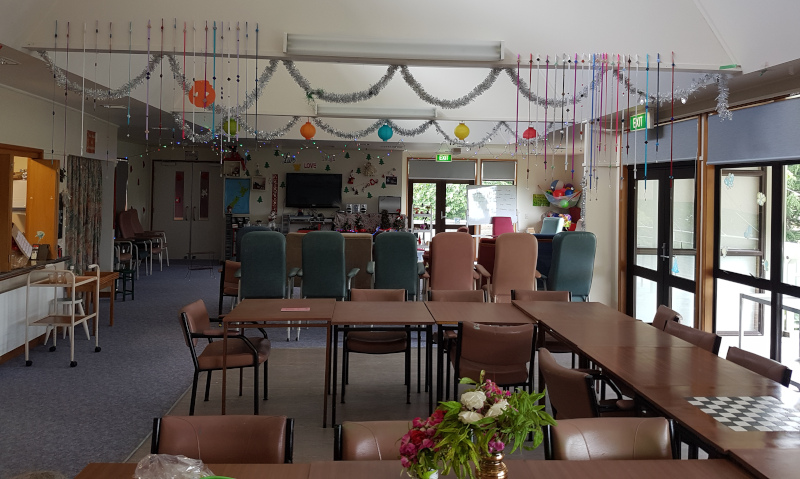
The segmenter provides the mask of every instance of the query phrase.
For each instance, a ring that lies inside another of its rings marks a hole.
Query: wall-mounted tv
[[[287,207],[310,208],[340,208],[342,200],[342,174],[297,173],[286,173],[286,192],[285,203]]]

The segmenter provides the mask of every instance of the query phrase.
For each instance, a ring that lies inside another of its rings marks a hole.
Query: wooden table
[[[720,459],[704,460],[643,460],[569,461],[519,460],[505,460],[511,479],[549,479],[553,478],[582,479],[589,477],[596,479],[638,479],[644,477],[651,479],[705,479],[713,477],[723,477],[727,479],[741,479],[754,477],[731,461]],[[406,477],[399,461],[325,461],[308,464],[271,464],[207,465],[216,474],[241,479],[259,479],[271,477],[286,479],[365,479]],[[90,463],[74,479],[100,479],[132,477],[136,467],[135,463]],[[785,472],[782,476],[774,475],[764,476],[757,472],[756,477],[792,477],[796,469],[771,468],[770,473]],[[441,478],[455,478],[452,473]]]
[[[443,399],[444,358],[443,353],[443,333],[444,327],[466,321],[475,323],[488,324],[509,325],[530,324],[534,321],[511,303],[492,303],[429,301],[425,304],[438,326],[437,369],[437,386],[436,399],[437,403]]]
[[[206,466],[215,474],[240,479],[260,479],[268,477],[287,479],[308,479],[311,464],[210,464]],[[89,463],[74,479],[97,479],[128,478],[133,477],[137,464],[133,463]]]
[[[102,298],[106,297],[109,298],[110,304],[109,314],[110,320],[110,326],[113,326],[114,322],[115,285],[116,281],[119,277],[119,273],[115,271],[105,272],[101,271],[99,279],[99,297]],[[76,293],[94,293],[94,285],[83,285],[76,287]],[[91,294],[86,294],[87,300],[86,311],[89,312],[91,307],[95,307],[93,304],[93,298]],[[107,291],[104,291],[108,288],[111,288]],[[100,310],[99,309],[99,305],[95,306]]]
[[[424,328],[426,335],[426,381],[432,376],[432,331],[434,320],[423,302],[395,302],[349,301],[336,303],[331,323],[333,330],[333,377],[332,424],[336,424],[336,395],[338,354],[338,333],[344,326],[348,331],[359,330],[367,330],[376,331],[396,329],[400,326],[404,326],[408,334],[408,340],[411,341],[411,328]],[[429,394],[429,414],[433,413],[433,387],[427,387]],[[366,329],[362,326],[371,326]]]
[[[754,476],[762,479],[773,478],[786,478],[795,477],[799,474],[800,468],[800,455],[797,450],[789,449],[733,449],[729,451],[732,460],[738,463]]]
[[[324,299],[244,299],[229,313],[222,318],[222,322],[225,324],[223,338],[222,399],[221,414],[225,415],[226,403],[226,371],[228,326],[247,328],[260,327],[286,327],[286,323],[297,321],[307,321],[307,327],[327,327],[326,340],[326,354],[323,414],[323,427],[327,426],[327,411],[330,374],[330,342],[331,336],[330,321],[333,316],[335,299]],[[295,309],[288,312],[284,309]]]

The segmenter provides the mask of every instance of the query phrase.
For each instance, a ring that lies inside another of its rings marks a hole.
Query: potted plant
[[[544,397],[544,393],[529,393],[523,390],[504,391],[491,380],[485,380],[481,371],[480,383],[468,378],[461,378],[461,384],[471,384],[475,386],[462,394],[459,401],[442,402],[430,417],[425,420],[418,418],[413,421],[411,430],[401,438],[401,463],[411,477],[428,478],[441,473],[446,475],[452,471],[459,479],[476,477],[472,467],[475,466],[478,477],[505,477],[506,468],[502,461],[505,453],[514,453],[519,447],[530,450],[539,446],[543,439],[542,426],[555,425],[555,421],[538,402]],[[533,434],[533,444],[529,446],[523,444],[529,434]]]

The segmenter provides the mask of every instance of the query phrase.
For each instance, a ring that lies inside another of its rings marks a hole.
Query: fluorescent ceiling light
[[[399,120],[400,119],[421,119],[428,120],[436,118],[436,109],[433,107],[411,108],[373,107],[362,107],[343,105],[317,105],[316,110],[317,116],[325,117],[346,118],[385,119]]]
[[[455,42],[442,41],[428,42],[406,39],[364,38],[352,38],[331,36],[285,33],[283,53],[294,55],[306,55],[330,57],[385,59],[432,60],[477,61],[500,61],[504,59],[504,41],[494,41],[466,40]]]

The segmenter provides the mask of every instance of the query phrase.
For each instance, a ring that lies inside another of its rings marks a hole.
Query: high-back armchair
[[[476,276],[474,269],[475,251],[474,241],[469,234],[456,232],[443,232],[435,235],[431,241],[430,252],[430,289],[459,290],[465,290],[474,289]]]
[[[496,302],[510,302],[512,289],[531,290],[536,289],[536,267],[538,251],[537,239],[532,235],[525,233],[506,233],[497,237],[495,244],[495,257],[493,269],[489,283],[484,286],[491,301]]]
[[[241,274],[239,291],[241,299],[250,298],[286,298],[288,286],[286,268],[285,238],[283,234],[273,231],[251,231],[241,239],[241,249],[238,253],[241,264]]]
[[[546,281],[546,290],[571,291],[572,301],[588,301],[592,281],[596,248],[596,236],[590,232],[562,232],[555,235],[553,239],[552,261]]]
[[[420,275],[425,272],[422,263],[418,262],[417,251],[417,245],[415,237],[412,233],[402,232],[384,232],[375,237],[373,256],[374,260],[367,265],[367,272],[373,275],[374,279],[373,289],[405,289],[408,300],[416,300],[419,296],[419,287]]]

